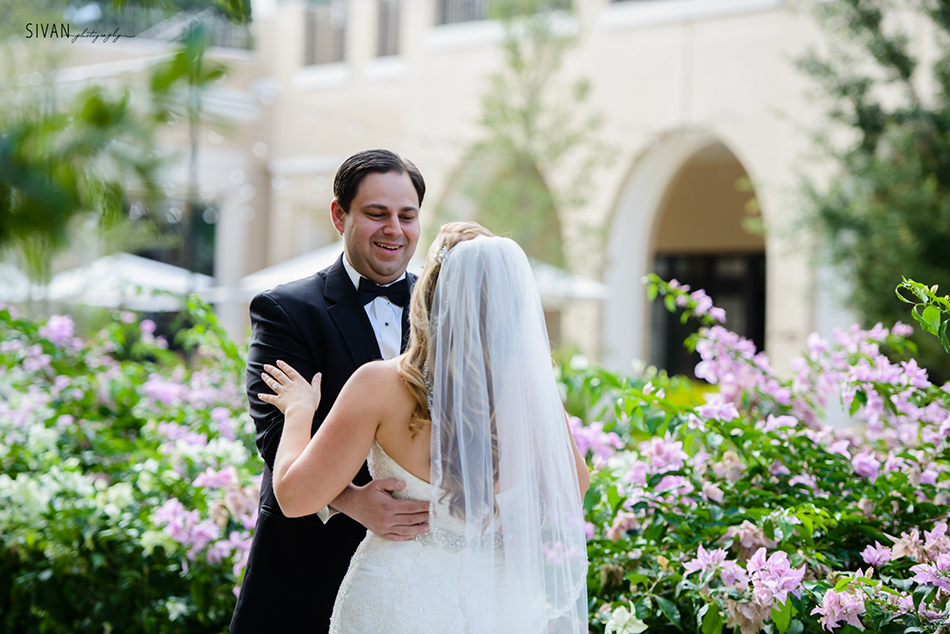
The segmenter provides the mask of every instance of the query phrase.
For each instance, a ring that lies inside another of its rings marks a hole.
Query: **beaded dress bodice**
[[[408,541],[398,542],[389,541],[369,532],[354,555],[337,597],[330,628],[330,634],[384,633],[393,634],[470,634],[461,615],[460,596],[465,590],[465,580],[459,578],[456,562],[462,541],[460,533],[465,523],[450,515],[443,503],[436,500],[434,518],[430,523],[430,530]],[[399,466],[374,440],[367,462],[374,479],[394,477],[406,482],[406,487],[393,493],[397,499],[432,500],[433,486]]]
[[[430,530],[415,537],[415,541],[425,544],[438,543],[443,546],[449,546],[464,533],[464,522],[450,514],[447,502],[440,500],[440,496],[433,496],[433,486],[405,469],[387,454],[374,439],[367,461],[370,472],[374,479],[378,479],[394,477],[405,482],[407,486],[399,491],[392,493],[396,499],[427,501],[434,500],[430,522]]]

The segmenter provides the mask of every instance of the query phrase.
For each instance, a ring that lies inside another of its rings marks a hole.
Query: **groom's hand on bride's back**
[[[393,497],[391,492],[405,488],[405,483],[395,478],[386,478],[373,481],[362,487],[351,484],[331,503],[332,508],[349,516],[380,537],[393,541],[405,541],[411,539],[416,535],[428,531],[429,503],[425,501],[399,500]]]

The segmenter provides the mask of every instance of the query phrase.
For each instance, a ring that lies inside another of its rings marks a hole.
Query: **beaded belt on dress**
[[[413,540],[425,545],[433,545],[446,550],[457,552],[471,546],[478,551],[484,551],[501,548],[503,544],[503,535],[497,532],[480,538],[476,538],[469,541],[463,536],[457,533],[436,527],[431,529],[427,532],[416,535]]]

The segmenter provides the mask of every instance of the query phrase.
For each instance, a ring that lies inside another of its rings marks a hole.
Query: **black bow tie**
[[[379,296],[386,296],[394,305],[403,306],[407,303],[410,294],[408,282],[406,278],[397,281],[388,286],[380,286],[365,277],[360,277],[358,290],[362,304],[364,305],[372,301]]]

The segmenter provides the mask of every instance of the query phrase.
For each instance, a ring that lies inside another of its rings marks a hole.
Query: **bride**
[[[363,365],[349,380],[317,433],[310,438],[310,423],[320,398],[320,374],[310,384],[284,362],[265,367],[264,381],[276,394],[260,396],[285,412],[286,422],[275,463],[273,487],[282,510],[288,516],[306,516],[326,506],[350,482],[366,459],[374,478],[398,477],[407,484],[396,496],[430,502],[430,530],[407,542],[391,542],[369,533],[356,551],[335,602],[330,634],[386,633],[493,634],[587,633],[586,550],[581,504],[590,476],[566,423],[553,372],[538,292],[525,254],[513,240],[496,237],[475,222],[444,225],[430,248],[425,266],[412,294],[410,348],[395,359]]]

